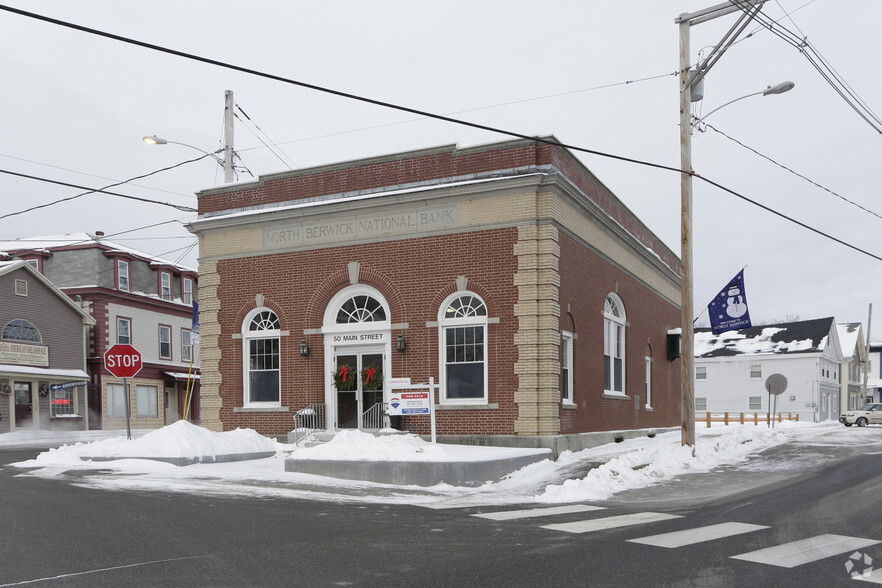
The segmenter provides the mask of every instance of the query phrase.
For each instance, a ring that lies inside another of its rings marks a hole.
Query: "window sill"
[[[632,398],[628,395],[624,394],[619,394],[604,392],[601,397],[605,399],[622,400],[629,400]]]
[[[653,412],[654,410],[653,406],[645,405],[644,408],[646,412]]]
[[[234,407],[233,410],[234,413],[247,413],[270,412],[290,412],[289,408],[284,406],[269,406],[267,407]]]
[[[486,403],[484,404],[436,404],[435,406],[436,410],[498,410],[500,406],[496,403]]]
[[[562,402],[561,407],[562,409],[567,410],[574,410],[578,408],[578,405],[574,403],[570,402]]]

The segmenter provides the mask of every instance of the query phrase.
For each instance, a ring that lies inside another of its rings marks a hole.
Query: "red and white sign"
[[[390,398],[389,407],[386,414],[393,415],[405,415],[430,414],[430,396],[429,391],[409,391],[396,393]]]
[[[105,369],[118,378],[127,378],[132,377],[138,373],[142,367],[142,360],[141,355],[133,346],[126,344],[118,344],[113,346],[105,352],[104,356],[105,362]]]

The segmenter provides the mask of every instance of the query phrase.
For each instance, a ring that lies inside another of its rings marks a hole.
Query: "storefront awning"
[[[14,365],[0,364],[0,378],[26,377],[30,379],[40,379],[56,381],[81,380],[89,380],[89,376],[84,370],[70,370],[34,367]]]
[[[178,381],[195,380],[199,380],[201,375],[197,374],[193,374],[174,372],[165,372],[166,375],[171,377]]]

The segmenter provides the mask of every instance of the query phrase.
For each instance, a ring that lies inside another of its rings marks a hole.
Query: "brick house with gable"
[[[393,394],[389,378],[423,384],[432,376],[439,385],[435,396],[437,432],[445,440],[580,448],[582,432],[678,427],[680,416],[680,363],[666,358],[667,331],[680,325],[680,260],[567,149],[531,140],[516,140],[468,148],[445,146],[263,176],[253,182],[217,187],[199,193],[199,218],[188,226],[200,239],[203,425],[219,431],[248,426],[268,435],[283,435],[293,428],[292,415],[308,406],[324,409],[327,430],[365,427],[365,414],[375,406],[388,405]],[[428,417],[402,416],[401,429],[427,434]]]

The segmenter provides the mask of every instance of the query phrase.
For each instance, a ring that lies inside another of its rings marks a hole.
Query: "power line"
[[[823,190],[844,201],[878,218],[882,219],[882,215],[864,206],[845,197],[800,173],[780,163],[768,156],[745,144],[707,123],[701,124],[746,149],[763,158],[777,166]]]
[[[459,125],[567,149],[573,151],[599,156],[653,168],[691,175],[773,214],[847,247],[881,261],[882,257],[859,248],[759,203],[731,189],[691,171],[682,170],[676,167],[646,161],[576,146],[477,123],[462,120],[409,107],[328,88],[200,56],[137,40],[6,6],[0,4],[0,9],[20,15],[129,44],[188,59],[328,94],[447,122]],[[730,0],[734,5],[739,6],[743,0]]]
[[[0,220],[74,199],[93,193],[100,193],[153,204],[158,204],[171,207],[184,212],[198,212],[198,210],[187,206],[175,204],[127,195],[109,191],[104,188],[91,188],[79,185],[26,174],[19,173],[8,170],[0,169],[0,173],[4,173],[10,175],[85,190],[86,192],[44,204],[0,216]],[[133,179],[141,178],[169,169],[204,158],[206,156],[204,156],[178,164],[139,176]],[[116,186],[126,182],[118,182],[107,187]]]
[[[237,102],[235,106],[242,114],[246,120],[241,119],[238,115],[234,113],[234,116],[242,122],[266,148],[282,162],[282,164],[291,169],[293,169],[297,167],[293,160],[285,154],[283,150],[278,150],[288,158],[287,162],[282,157],[274,148],[278,148],[278,146],[251,118]],[[249,123],[251,125],[267,138],[271,144],[267,144],[256,132],[249,127]]]

